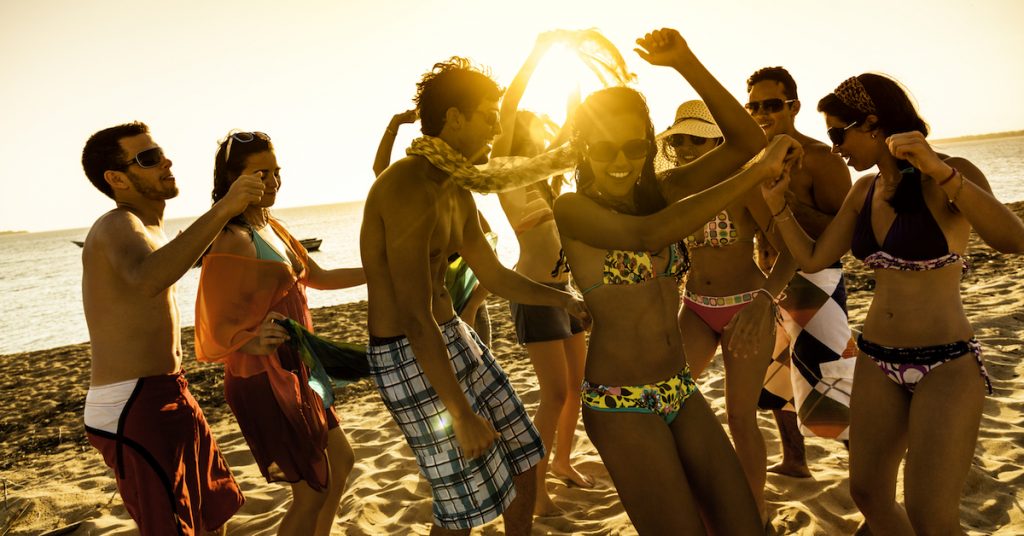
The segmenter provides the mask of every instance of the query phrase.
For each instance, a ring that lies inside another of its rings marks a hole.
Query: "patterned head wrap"
[[[847,106],[866,114],[877,114],[877,110],[875,105],[867,91],[861,82],[857,77],[851,77],[841,83],[833,92],[840,101]]]

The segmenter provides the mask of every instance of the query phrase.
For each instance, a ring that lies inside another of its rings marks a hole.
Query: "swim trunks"
[[[515,497],[513,477],[534,467],[544,457],[544,448],[539,435],[504,372],[474,332],[456,316],[440,326],[454,373],[474,412],[489,421],[501,436],[482,456],[466,460],[455,437],[450,416],[419,364],[406,337],[400,336],[383,339],[371,336],[368,351],[371,373],[386,406],[405,436],[432,491],[434,520],[437,525],[449,529],[466,529],[481,525],[495,518],[505,510]]]
[[[510,309],[514,324],[518,344],[564,340],[584,331],[582,322],[568,314],[564,308],[547,306],[521,304],[510,302]],[[563,291],[567,291],[568,283],[543,283],[547,286]]]
[[[244,500],[227,464],[221,455],[200,408],[188,390],[183,371],[173,374],[145,377],[109,385],[90,388],[86,398],[85,425],[88,440],[103,456],[105,463],[114,471],[118,489],[126,508],[143,535],[193,535],[215,530],[224,524],[239,508]]]

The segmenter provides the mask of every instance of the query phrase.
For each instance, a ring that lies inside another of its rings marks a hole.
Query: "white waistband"
[[[138,384],[140,379],[136,378],[111,384],[90,388],[87,393],[85,401],[84,417],[85,425],[90,427],[108,432],[113,434],[117,432],[117,428],[120,417],[128,400]]]

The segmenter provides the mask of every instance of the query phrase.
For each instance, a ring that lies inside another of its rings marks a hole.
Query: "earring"
[[[876,139],[877,138],[877,134],[876,133],[872,133],[871,136],[872,139]]]

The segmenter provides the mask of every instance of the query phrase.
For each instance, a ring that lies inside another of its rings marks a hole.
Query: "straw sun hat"
[[[721,138],[723,135],[704,102],[700,100],[692,100],[685,102],[678,107],[673,125],[656,137],[660,139],[676,134],[685,134],[708,138]]]

